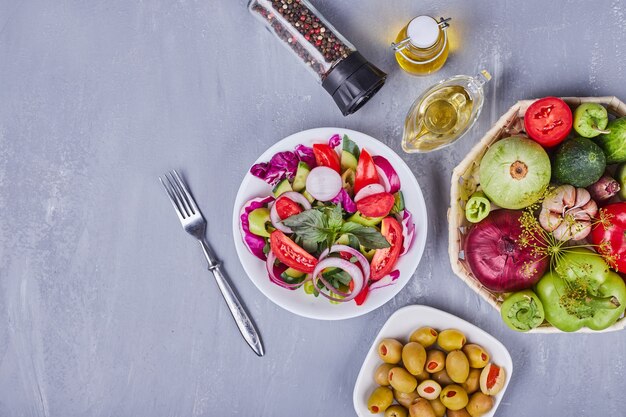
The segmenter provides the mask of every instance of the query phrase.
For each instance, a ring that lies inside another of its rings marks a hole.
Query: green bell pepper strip
[[[489,200],[486,196],[482,191],[478,191],[473,193],[466,203],[465,210],[466,219],[472,223],[477,223],[487,217],[491,209],[491,205]]]
[[[531,290],[524,290],[512,294],[504,300],[501,306],[501,316],[506,325],[513,330],[521,332],[526,332],[537,327],[543,323],[545,316],[543,304],[537,295]]]
[[[594,330],[602,330],[612,325],[623,315],[626,308],[626,285],[620,276],[616,273],[611,271],[602,257],[588,249],[582,248],[573,248],[566,251],[558,260],[554,269],[542,277],[536,286],[536,292],[544,306],[546,320],[554,326],[563,331],[570,332],[576,331],[584,327]]]

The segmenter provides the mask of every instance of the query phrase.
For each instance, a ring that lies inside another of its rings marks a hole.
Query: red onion
[[[329,201],[335,197],[339,193],[342,188],[343,182],[340,175],[334,170],[328,167],[323,166],[319,166],[311,170],[306,180],[306,191],[317,200],[324,202]]]
[[[345,302],[352,300],[360,293],[365,283],[363,274],[360,268],[354,264],[341,258],[332,257],[328,257],[318,262],[313,272],[312,277],[314,287],[318,288],[318,281],[321,281],[326,288],[331,292],[336,293],[344,298],[338,298],[320,291],[320,294],[332,301]],[[322,275],[322,270],[333,267],[341,269],[351,276],[354,283],[354,287],[350,293],[345,293],[338,290],[327,282]]]
[[[349,246],[345,245],[334,245],[329,249],[325,249],[320,255],[319,260],[323,260],[330,253],[345,252],[357,258],[357,260],[360,264],[362,270],[364,274],[364,279],[366,283],[369,279],[370,273],[370,266],[369,262],[361,252]]]
[[[301,286],[304,282],[309,280],[311,276],[307,276],[302,282],[298,283],[291,284],[286,282],[280,278],[280,275],[288,268],[282,264],[279,268],[275,264],[276,256],[270,251],[267,256],[266,265],[266,269],[268,273],[270,280],[274,283],[282,287],[287,289],[294,290]]]
[[[361,189],[355,196],[354,201],[356,203],[368,196],[385,192],[385,189],[383,185],[379,184],[369,184]]]
[[[403,248],[400,254],[401,257],[406,254],[410,249],[414,241],[415,235],[415,226],[412,219],[412,214],[405,208],[402,213],[402,217],[400,221],[402,225],[403,241]]]
[[[284,232],[285,233],[292,233],[291,229],[283,224],[281,219],[277,212],[276,206],[276,202],[280,199],[285,197],[299,204],[306,210],[310,209],[311,205],[309,201],[301,194],[297,192],[293,191],[289,191],[282,194],[280,196],[270,207],[270,219],[272,224],[275,228]]]
[[[587,189],[591,195],[592,199],[599,203],[606,201],[616,195],[620,190],[620,184],[613,178],[608,175],[603,175],[598,181],[587,188]]]
[[[384,184],[387,192],[394,193],[400,189],[401,185],[399,177],[395,170],[387,159],[381,156],[374,156],[373,159],[378,171],[379,177]]]
[[[393,270],[387,275],[381,279],[372,283],[370,286],[370,291],[393,285],[395,284],[401,273],[397,270]]]
[[[549,265],[549,259],[536,253],[530,244],[522,248],[519,243],[522,230],[520,219],[523,212],[510,210],[502,209],[494,211],[485,219],[473,226],[467,236],[465,244],[465,257],[474,276],[487,288],[496,292],[505,292],[516,291],[532,287],[543,275]],[[535,236],[536,244],[541,245],[540,236]]]

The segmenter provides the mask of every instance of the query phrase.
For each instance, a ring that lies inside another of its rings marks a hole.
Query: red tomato
[[[273,253],[275,254],[279,261],[288,266],[299,271],[307,273],[312,273],[318,261],[317,259],[300,247],[288,237],[281,230],[274,230],[270,236],[270,246]]]
[[[316,162],[318,166],[324,166],[329,167],[336,171],[340,173],[340,161],[339,156],[329,145],[325,144],[313,144],[313,151],[315,156]]]
[[[357,305],[362,305],[365,301],[369,292],[369,285],[367,282],[359,294],[353,299]],[[353,281],[350,281],[349,287],[350,291],[352,291],[354,287],[354,285]]]
[[[374,194],[363,198],[357,202],[357,210],[366,217],[383,217],[389,214],[395,203],[395,199],[393,195],[384,191],[383,193]]]
[[[524,124],[527,135],[545,147],[552,147],[563,141],[571,131],[573,118],[571,110],[565,102],[559,98],[553,97],[546,97],[536,101],[529,106],[524,117]]]
[[[400,224],[393,217],[388,217],[382,220],[381,232],[391,246],[389,248],[377,249],[371,262],[371,279],[375,281],[382,278],[391,272],[396,263],[402,248],[403,241],[402,228]]]
[[[275,202],[276,206],[277,213],[281,220],[283,220],[289,217],[300,213],[303,211],[301,206],[297,203],[290,199],[286,197],[281,197]]]
[[[370,154],[364,149],[362,149],[360,155],[358,162],[354,185],[354,194],[358,193],[362,188],[370,184],[377,184],[380,182],[376,167]]]

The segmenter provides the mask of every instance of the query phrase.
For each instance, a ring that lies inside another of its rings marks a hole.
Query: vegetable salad
[[[316,297],[321,294],[333,303],[353,301],[359,306],[365,302],[370,291],[395,284],[399,274],[395,267],[399,258],[408,252],[414,240],[415,230],[411,214],[405,207],[399,176],[386,158],[370,154],[367,149],[361,148],[346,135],[342,137],[336,134],[325,143],[315,143],[310,147],[300,144],[292,151],[278,152],[267,162],[256,164],[250,169],[251,174],[273,186],[272,194],[252,199],[244,204],[240,213],[240,229],[244,243],[251,253],[265,262],[270,281],[286,289],[295,290],[302,287],[305,293]]]

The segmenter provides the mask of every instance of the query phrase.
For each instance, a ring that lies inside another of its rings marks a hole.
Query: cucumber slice
[[[306,163],[301,161],[298,165],[295,177],[293,183],[293,190],[299,192],[305,189],[306,183],[306,179],[310,171],[310,167]]]
[[[292,268],[287,268],[283,273],[287,275],[292,278],[301,278],[306,275],[305,273]]]
[[[342,150],[348,152],[353,155],[356,160],[358,160],[360,155],[360,150],[358,146],[355,142],[354,142],[346,135],[343,136],[342,145]]]
[[[283,180],[277,184],[273,190],[274,197],[277,197],[284,193],[289,191],[293,191],[293,189],[288,179]]]
[[[382,221],[383,217],[372,218],[364,216],[359,212],[358,211],[348,218],[348,221],[354,222],[362,225],[372,227],[377,225]]]
[[[395,213],[393,214],[400,213],[403,209],[404,211],[405,205],[403,195],[401,191],[399,191],[394,194],[394,198],[395,200],[394,205],[390,213]]]
[[[250,212],[248,216],[249,228],[250,232],[256,235],[264,237],[270,237],[270,234],[267,230],[266,226],[268,222],[271,222],[270,217],[270,213],[269,209],[261,207]]]
[[[315,288],[312,282],[313,281],[308,280],[310,281],[306,281],[303,285],[304,292],[307,294],[312,294],[316,296],[316,298],[319,294],[317,290]]]
[[[350,169],[356,171],[358,163],[358,159],[351,153],[347,151],[343,150],[342,149],[341,156],[341,170],[344,171]]]
[[[301,192],[303,193],[302,194],[309,202],[309,203],[313,204],[315,200],[316,199],[312,196],[305,190]]]

